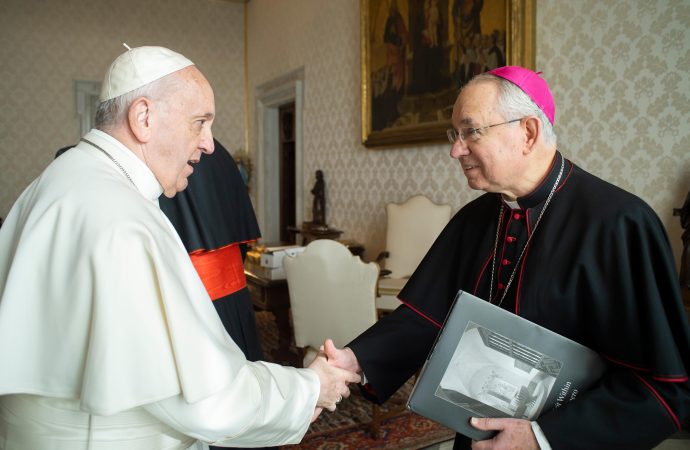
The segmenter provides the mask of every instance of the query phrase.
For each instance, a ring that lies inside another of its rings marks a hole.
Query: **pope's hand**
[[[530,423],[528,420],[508,418],[471,418],[471,425],[476,428],[482,430],[494,430],[499,432],[493,438],[480,441],[472,441],[471,449],[475,450],[510,450],[514,449],[529,450],[538,450],[540,449]]]
[[[320,383],[320,392],[316,407],[326,408],[330,411],[334,411],[337,405],[343,398],[347,398],[350,394],[348,383],[359,383],[361,379],[359,375],[352,371],[339,368],[329,363],[324,355],[320,354],[308,367],[315,371],[319,377]]]
[[[346,347],[338,350],[331,339],[327,339],[322,348],[329,363],[337,367],[360,374],[361,370],[356,356],[350,348]]]

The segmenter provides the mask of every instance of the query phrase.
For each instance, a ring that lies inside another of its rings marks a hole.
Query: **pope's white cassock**
[[[306,432],[319,394],[319,383],[316,372],[260,362],[248,362],[226,333],[181,242],[156,201],[163,190],[148,167],[114,138],[94,129],[84,138],[108,152],[121,167],[93,145],[83,142],[54,161],[20,196],[0,231],[0,449],[30,449],[117,449],[140,450],[203,448],[207,444],[247,447],[297,443]]]

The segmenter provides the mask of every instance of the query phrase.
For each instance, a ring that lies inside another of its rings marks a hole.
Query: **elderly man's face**
[[[466,136],[465,142],[459,140],[452,146],[450,155],[459,161],[470,188],[484,191],[501,193],[511,198],[515,198],[519,196],[515,189],[518,184],[524,161],[521,157],[521,126],[519,121],[478,131],[476,142]],[[453,108],[452,125],[457,130],[468,128],[479,128],[502,123],[516,118],[502,116],[495,108],[499,90],[497,84],[490,82],[480,82],[469,85],[461,92]]]
[[[213,92],[208,82],[198,69],[192,66],[182,70],[174,75],[179,77],[180,84],[178,89],[168,95],[157,104],[156,124],[155,151],[146,155],[146,161],[161,185],[167,197],[173,197],[176,193],[185,189],[188,183],[187,179],[193,172],[193,164],[198,163],[202,153],[212,154],[214,146],[211,128],[215,114],[214,99]]]

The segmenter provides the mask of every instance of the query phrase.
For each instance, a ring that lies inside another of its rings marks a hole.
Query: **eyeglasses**
[[[500,123],[477,128],[468,127],[462,128],[458,130],[452,128],[447,130],[447,135],[448,139],[451,144],[455,144],[459,140],[464,141],[477,142],[480,138],[484,130],[501,125],[513,123],[522,120],[522,118],[520,118]]]

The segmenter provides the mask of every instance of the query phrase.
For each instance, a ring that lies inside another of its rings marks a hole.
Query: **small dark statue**
[[[326,220],[325,184],[322,170],[316,170],[316,180],[311,192],[314,196],[312,209],[313,219],[311,224],[312,228],[320,228],[327,229]]]
[[[686,307],[690,308],[690,192],[689,192],[681,209],[674,208],[673,214],[676,216],[680,216],[681,225],[684,230],[682,235],[683,247],[683,251],[681,256],[680,277],[679,277],[682,294]]]

